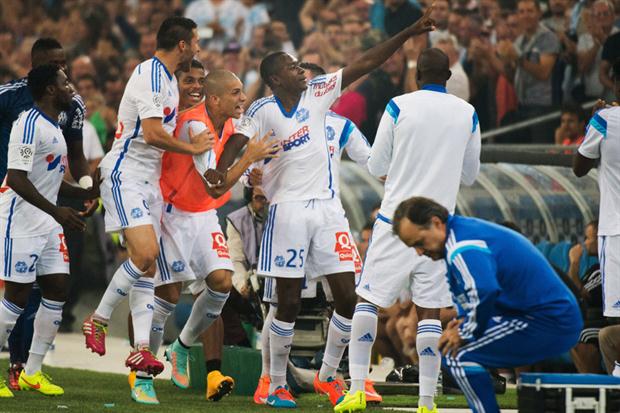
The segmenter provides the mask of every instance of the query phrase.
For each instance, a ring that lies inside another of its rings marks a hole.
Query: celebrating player
[[[558,276],[546,259],[525,237],[507,228],[478,219],[450,215],[447,209],[435,201],[421,197],[413,197],[399,204],[394,213],[393,232],[410,248],[414,248],[416,253],[431,259],[447,261],[447,276],[454,303],[458,311],[458,318],[451,321],[439,340],[439,348],[444,356],[443,362],[467,398],[469,406],[474,413],[500,412],[488,368],[513,367],[529,365],[567,352],[576,344],[583,325],[581,312],[574,296]],[[435,277],[445,278],[444,274],[434,273]]]
[[[258,275],[277,278],[278,307],[270,329],[270,374],[271,380],[267,404],[274,407],[297,407],[286,385],[286,367],[294,333],[294,326],[300,304],[300,293],[307,267],[313,268],[313,275],[324,274],[335,297],[335,312],[332,318],[325,353],[333,356],[330,363],[337,365],[337,359],[348,343],[354,304],[354,260],[349,228],[340,202],[336,199],[332,163],[324,127],[326,114],[343,89],[357,79],[382,64],[409,38],[433,30],[433,22],[430,18],[431,6],[420,20],[393,37],[366,52],[357,60],[337,72],[305,82],[304,71],[293,57],[283,52],[271,53],[260,64],[261,77],[275,95],[255,101],[238,127],[239,134],[231,137],[218,164],[219,171],[225,171],[249,137],[270,132],[279,139],[282,153],[277,160],[266,160],[262,165],[264,181],[263,187],[271,205],[261,244]],[[332,375],[321,387],[331,387],[330,392],[338,393],[338,399],[344,394],[341,387]],[[336,370],[326,364],[326,370]]]
[[[72,99],[72,89],[64,72],[56,65],[41,65],[31,70],[28,75],[28,87],[34,101],[34,107],[20,115],[11,132],[8,151],[7,176],[0,192],[0,225],[5,232],[5,247],[2,253],[3,270],[0,276],[5,282],[5,291],[0,310],[0,343],[5,342],[26,304],[35,279],[41,290],[41,303],[35,317],[33,337],[29,357],[24,370],[20,374],[18,383],[21,390],[35,390],[46,395],[61,395],[65,392],[60,386],[53,384],[41,370],[43,360],[57,333],[67,292],[69,269],[69,259],[62,228],[84,231],[85,227],[78,212],[70,208],[56,206],[56,200],[60,190],[66,196],[89,200],[96,196],[95,191],[72,186],[62,182],[67,165],[67,147],[63,133],[57,122],[60,112],[70,110]],[[13,396],[2,380],[0,384],[0,397]]]
[[[449,290],[443,276],[445,269],[443,262],[434,262],[425,257],[417,257],[391,231],[392,216],[397,205],[405,199],[414,195],[432,196],[452,211],[455,207],[460,181],[470,185],[475,181],[480,165],[480,129],[474,107],[463,100],[446,92],[446,83],[450,76],[448,57],[438,49],[425,49],[418,59],[417,75],[418,91],[393,98],[388,104],[380,122],[368,165],[369,172],[377,177],[387,176],[383,201],[373,228],[372,242],[368,249],[361,278],[356,289],[359,299],[353,319],[349,357],[351,388],[349,394],[336,408],[337,412],[365,410],[363,386],[369,371],[371,350],[376,336],[378,307],[390,307],[404,290],[410,288],[419,318],[416,341],[420,369],[418,413],[436,412],[433,400],[441,362],[437,346],[442,329],[439,319],[440,309],[451,305]]]
[[[132,369],[158,375],[163,369],[163,364],[149,351],[149,339],[153,314],[153,278],[155,271],[155,262],[159,252],[159,229],[163,203],[159,183],[162,154],[164,150],[194,155],[204,153],[212,147],[213,141],[207,131],[192,137],[189,142],[175,139],[171,134],[175,130],[178,101],[178,89],[174,71],[181,67],[188,67],[193,57],[199,49],[196,25],[192,20],[180,17],[170,17],[163,22],[157,34],[157,50],[154,57],[139,64],[134,70],[128,82],[119,107],[118,127],[111,151],[105,156],[100,165],[102,179],[101,193],[106,211],[106,231],[121,231],[128,250],[129,257],[115,273],[96,310],[82,325],[87,347],[100,355],[105,354],[105,342],[106,326],[113,311],[122,299],[128,295],[132,315],[135,347],[127,359],[125,364]]]

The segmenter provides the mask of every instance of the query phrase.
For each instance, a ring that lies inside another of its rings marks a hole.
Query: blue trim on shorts
[[[9,214],[7,221],[7,225],[5,237],[4,254],[5,252],[4,263],[4,277],[10,278],[11,274],[12,260],[12,240],[10,237],[10,233],[12,218],[17,197],[14,197],[11,203]]]

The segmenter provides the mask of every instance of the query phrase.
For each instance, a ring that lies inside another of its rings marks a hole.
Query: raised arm
[[[379,67],[411,37],[426,33],[435,29],[434,22],[430,15],[434,7],[430,5],[426,10],[423,16],[413,24],[389,39],[372,48],[364,53],[355,61],[343,68],[342,79],[342,89],[346,88],[350,84],[364,75]]]

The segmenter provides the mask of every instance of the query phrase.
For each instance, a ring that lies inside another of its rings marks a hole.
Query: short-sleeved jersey
[[[7,156],[7,150],[12,126],[15,121],[23,111],[31,109],[34,103],[27,84],[27,78],[21,78],[0,86],[0,181],[3,180],[6,174]],[[67,142],[78,140],[82,140],[82,130],[86,113],[86,108],[84,102],[78,94],[73,96],[71,107],[67,112],[61,112],[58,121],[60,127]]]
[[[112,148],[102,161],[100,166],[116,173],[121,173],[125,176],[143,177],[152,179],[160,177],[162,150],[145,142],[141,123],[142,119],[153,118],[161,118],[164,130],[172,135],[175,129],[179,95],[176,77],[168,71],[162,62],[155,57],[139,64],[134,70],[126,86],[118,111],[118,126]]]
[[[522,316],[539,318],[565,316],[565,329],[574,328],[575,323],[581,323],[581,318],[575,297],[558,276],[542,253],[527,239],[516,232],[499,225],[478,219],[459,216],[449,216],[446,227],[447,237],[445,247],[445,254],[448,282],[459,317],[463,319],[460,329],[460,336],[466,340],[476,339],[482,336],[486,329],[489,318],[497,316]]]
[[[11,132],[8,153],[8,169],[12,169],[26,171],[29,180],[41,195],[45,197],[51,203],[56,204],[57,197],[67,164],[67,146],[61,130],[57,122],[49,118],[37,108],[33,107],[19,116]],[[5,238],[12,238],[29,237],[47,234],[58,225],[51,216],[21,198],[14,190],[7,186],[6,181],[0,189],[0,230]]]
[[[578,150],[580,154],[589,159],[600,159],[600,163],[598,176],[600,193],[600,202],[598,235],[620,235],[620,202],[620,107],[611,107],[598,111],[591,119],[587,127],[585,139]]]
[[[426,85],[423,89],[393,98],[388,104],[381,120],[368,163],[369,172],[377,177],[387,176],[384,196],[380,210],[381,215],[390,221],[397,206],[404,200],[414,196],[422,196],[435,200],[452,212],[455,208],[457,196],[461,180],[467,184],[473,183],[479,171],[481,142],[480,129],[476,112],[472,105],[457,97],[446,93],[446,88],[438,85]]]
[[[342,70],[335,73],[319,76],[311,80],[296,106],[287,113],[278,98],[273,96],[260,99],[252,104],[237,127],[237,132],[251,138],[256,134],[261,137],[271,130],[273,137],[280,142],[279,158],[267,159],[259,165],[263,171],[263,188],[268,199],[274,204],[289,201],[300,201],[312,199],[329,199],[335,197],[335,183],[332,164],[326,137],[325,119],[330,107],[341,93]]]
[[[330,155],[332,162],[332,171],[334,178],[334,188],[337,196],[340,195],[339,173],[342,154],[344,150],[350,158],[359,165],[365,168],[367,164],[370,154],[370,146],[365,137],[352,121],[335,113],[330,111],[327,115],[326,120],[326,136]]]

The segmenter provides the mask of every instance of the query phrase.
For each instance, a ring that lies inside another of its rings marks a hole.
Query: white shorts
[[[599,257],[600,267],[603,279],[603,294],[604,316],[609,317],[620,317],[620,235],[615,235],[611,236],[598,236]]]
[[[22,238],[4,238],[4,250],[0,254],[2,266],[1,280],[21,283],[34,283],[37,276],[41,276],[53,274],[69,274],[69,256],[62,227],[59,225],[46,235]]]
[[[188,212],[176,209],[171,204],[167,204],[162,216],[161,227],[160,253],[157,260],[157,272],[154,280],[156,286],[179,282],[203,280],[212,272],[220,269],[234,271],[225,237],[219,224],[216,209],[204,212]]]
[[[114,172],[102,168],[101,173],[103,180],[100,185],[100,191],[105,209],[105,232],[112,232],[144,225],[152,225],[159,239],[160,235],[160,223],[162,212],[163,202],[158,179],[151,181],[147,181],[143,179],[124,175],[120,172]]]
[[[262,238],[257,273],[262,276],[286,278],[304,278],[307,266],[313,270],[307,274],[310,279],[329,274],[348,272],[354,272],[355,268],[354,262],[353,241],[350,235],[349,225],[339,199],[292,201],[271,205]]]
[[[392,231],[392,225],[381,218],[377,218],[374,225],[360,281],[355,291],[359,296],[372,303],[383,308],[391,307],[401,295],[402,291],[411,290],[411,299],[416,305],[426,308],[441,308],[453,306],[446,275],[445,261],[434,261],[425,256],[419,256],[414,249],[406,246]]]
[[[302,287],[301,294],[301,299],[310,298],[315,298],[317,295],[317,284],[321,283],[324,292],[326,296],[326,299],[329,303],[334,301],[332,292],[327,281],[325,280],[319,280],[313,279],[309,280],[305,277],[305,281]],[[278,304],[277,289],[277,280],[272,277],[266,277],[265,280],[264,292],[262,301],[265,303]]]

